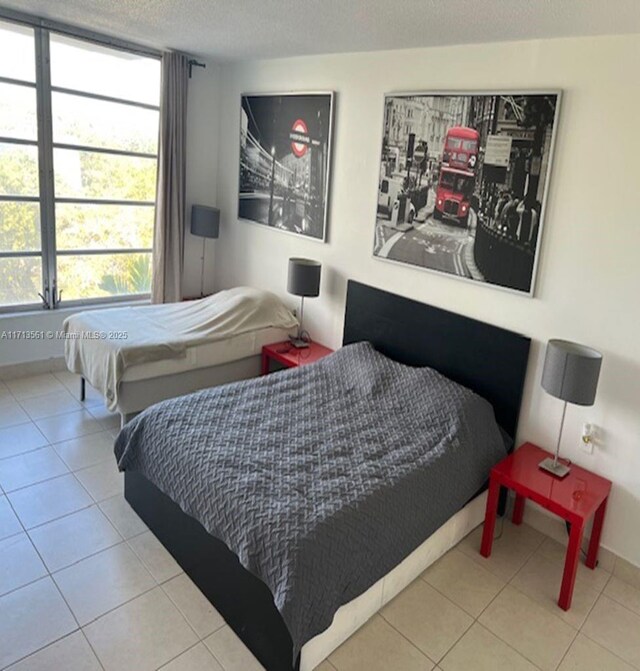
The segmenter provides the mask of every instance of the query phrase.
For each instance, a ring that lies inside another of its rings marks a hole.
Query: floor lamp
[[[193,205],[191,211],[191,224],[190,228],[191,234],[202,238],[201,277],[200,297],[204,297],[204,278],[205,256],[205,247],[206,239],[217,239],[219,236],[219,226],[220,212],[217,208],[199,205]]]
[[[570,472],[570,468],[558,460],[567,403],[585,406],[593,405],[595,398],[602,360],[602,355],[594,349],[572,342],[554,339],[548,342],[546,351],[541,384],[547,393],[564,401],[559,434],[554,457],[549,457],[540,462],[539,467],[559,478],[563,478]]]

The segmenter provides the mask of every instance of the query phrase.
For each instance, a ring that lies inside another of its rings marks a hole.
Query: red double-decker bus
[[[479,140],[480,139],[479,132],[474,129],[465,127],[452,127],[447,131],[443,151],[443,165],[447,165],[452,168],[463,170],[467,170],[475,173],[478,160]]]
[[[447,219],[463,226],[467,225],[469,212],[475,184],[475,172],[478,162],[479,132],[471,128],[461,127],[452,127],[447,132],[443,152],[443,158],[436,193],[436,199],[433,217],[437,220]]]

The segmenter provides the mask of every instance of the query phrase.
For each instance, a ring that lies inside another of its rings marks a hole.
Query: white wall
[[[640,84],[630,75],[639,64],[640,36],[630,36],[509,43],[261,61],[222,67],[217,199],[222,211],[221,238],[215,250],[215,278],[218,289],[243,284],[265,287],[285,296],[287,257],[294,255],[310,256],[323,262],[322,296],[306,303],[307,326],[316,339],[334,347],[340,344],[347,277],[527,334],[534,340],[518,438],[553,447],[560,420],[561,403],[542,391],[539,384],[544,342],[551,337],[571,338],[602,350],[604,359],[597,401],[592,408],[568,407],[562,454],[612,479],[615,483],[604,531],[604,546],[640,565],[640,320],[640,221],[636,189],[640,182],[639,139],[636,118],[640,103]],[[492,89],[560,88],[564,91],[535,299],[524,297],[375,259],[372,255],[384,95],[385,91]],[[237,220],[239,104],[241,91],[326,90],[337,91],[328,245],[305,240]],[[580,429],[585,420],[601,426],[603,441],[592,457],[579,451]]]
[[[0,315],[0,368],[18,364],[62,357],[64,353],[64,341],[51,335],[62,330],[62,322],[74,311],[61,309],[56,311],[44,310],[8,315]],[[14,331],[43,332],[43,338],[28,339],[24,338],[8,339],[5,333]]]
[[[196,297],[200,295],[201,278],[201,263],[203,238],[192,236],[189,231],[191,205],[196,204],[215,207],[217,203],[217,160],[219,136],[219,97],[218,93],[220,73],[219,66],[208,61],[205,68],[194,68],[189,87],[186,192],[187,213],[185,239],[185,259],[183,281],[183,296],[188,297]],[[219,240],[205,239],[204,293],[211,293],[214,289],[214,251]]]

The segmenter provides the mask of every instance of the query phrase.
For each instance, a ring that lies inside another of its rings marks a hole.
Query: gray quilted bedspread
[[[125,426],[117,438],[115,451],[120,469],[139,471],[238,555],[241,564],[267,584],[291,634],[296,656],[304,643],[330,625],[335,611],[386,574],[467,502],[487,479],[490,470],[506,453],[491,407],[484,399],[428,368],[411,368],[389,360],[365,342],[345,347],[315,364],[202,391],[154,405]]]

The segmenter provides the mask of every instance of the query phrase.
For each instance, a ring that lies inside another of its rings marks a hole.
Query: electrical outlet
[[[593,454],[594,449],[595,433],[595,426],[589,423],[585,423],[583,427],[581,438],[581,448],[585,453],[589,454]]]

